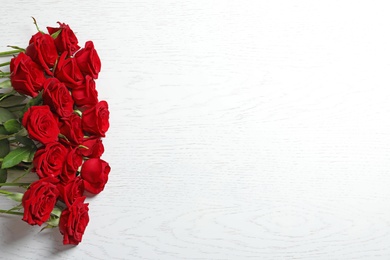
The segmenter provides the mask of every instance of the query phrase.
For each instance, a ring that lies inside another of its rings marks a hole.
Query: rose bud
[[[101,192],[104,188],[108,180],[108,175],[111,169],[108,163],[98,158],[91,158],[84,162],[81,169],[81,177],[84,181],[85,190],[93,194],[97,194]]]

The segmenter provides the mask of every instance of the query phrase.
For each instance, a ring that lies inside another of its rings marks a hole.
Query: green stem
[[[26,175],[30,173],[34,166],[32,163],[28,168],[28,169],[25,170],[24,173],[23,173],[18,177],[11,182],[14,183],[25,176]]]
[[[5,63],[0,63],[0,67],[10,65],[10,62],[3,62]]]
[[[7,45],[7,47],[9,47],[13,49],[20,50],[24,52],[25,50],[25,49],[20,47],[11,45]]]
[[[6,72],[0,72],[0,78],[9,78],[11,74],[12,73]]]
[[[17,93],[15,90],[13,90],[7,93],[4,93],[4,94],[0,96],[0,101],[2,101],[4,99]],[[2,84],[1,82],[0,85]]]
[[[15,132],[14,134],[6,135],[0,135],[0,140],[7,139],[11,137],[13,137],[17,134]],[[0,163],[2,160],[2,158],[0,158]]]
[[[11,56],[15,54],[17,54],[21,52],[22,52],[24,51],[17,49],[19,50],[13,50],[2,52],[0,52],[0,57]]]
[[[0,85],[0,89],[5,89],[10,88],[12,87],[11,80],[5,80],[1,82]],[[0,65],[1,67],[1,63]],[[2,97],[1,99],[3,99]]]
[[[32,183],[0,183],[0,186],[27,186],[31,184]],[[0,193],[5,194],[9,194],[9,192],[2,190],[0,190]]]
[[[22,216],[25,214],[21,212],[17,212],[6,210],[0,210],[0,213],[2,213],[14,215],[18,215]]]
[[[44,34],[44,32],[39,29],[36,19],[33,17],[32,17],[34,25],[36,26],[37,31],[38,31]]]
[[[6,196],[7,198],[18,202],[22,202],[22,201],[24,194],[24,193],[15,192],[11,192],[6,190],[0,190],[0,194],[2,194]]]

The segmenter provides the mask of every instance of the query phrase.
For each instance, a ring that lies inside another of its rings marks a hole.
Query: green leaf
[[[2,124],[7,121],[11,119],[14,119],[15,118],[14,114],[13,114],[7,110],[3,108],[0,107],[0,124]]]
[[[4,99],[17,93],[15,90],[10,91],[12,92],[2,93],[0,95],[0,101]]]
[[[22,136],[16,135],[15,138],[18,142],[26,146],[35,147],[36,147],[35,144],[32,140],[25,136]]]
[[[0,134],[0,140],[8,139],[10,136],[11,135],[6,135]]]
[[[4,123],[4,126],[8,133],[11,134],[19,132],[21,129],[21,125],[19,121],[15,119],[10,119]]]
[[[51,213],[51,215],[53,215],[59,218],[60,218],[62,211],[60,208],[56,207],[54,207]]]
[[[6,139],[2,139],[4,140],[0,140],[0,158],[4,158],[9,152],[10,150],[9,141]]]
[[[59,220],[60,218],[56,216],[51,216],[48,221],[45,222],[47,223],[49,227],[57,227],[59,224]]]
[[[4,169],[12,167],[18,164],[24,160],[28,160],[30,156],[30,154],[33,149],[34,148],[28,147],[19,147],[9,153],[8,154],[8,155],[4,157],[3,162],[1,168]]]
[[[56,33],[51,34],[51,37],[54,39],[56,39],[61,32],[63,30],[61,29],[55,32]]]
[[[22,127],[24,128],[20,128],[22,129],[15,135],[22,136],[27,136],[28,134],[27,130],[25,129],[27,128]]]
[[[0,83],[0,89],[10,88],[12,87],[11,82],[11,80],[6,80]]]
[[[40,105],[42,102],[42,92],[44,91],[41,91],[36,97],[29,100],[26,105],[24,111],[26,111],[32,106]]]
[[[0,135],[7,135],[7,132],[4,126],[0,125]]]
[[[20,123],[17,119],[10,119],[3,124],[8,133],[11,134],[19,132],[22,128],[21,124]]]
[[[7,107],[11,107],[23,104],[21,103],[27,98],[23,96],[17,96],[13,95],[8,97],[0,101],[0,107],[6,108]]]
[[[5,183],[7,180],[7,169],[0,169],[0,183]]]
[[[29,155],[25,157],[22,161],[28,163],[32,162],[33,161],[36,150],[36,148],[34,147],[28,147],[31,149]]]
[[[22,202],[22,200],[24,193],[14,192],[7,191],[3,190],[0,190],[0,194],[2,194],[9,198],[10,199],[11,199],[17,202]]]

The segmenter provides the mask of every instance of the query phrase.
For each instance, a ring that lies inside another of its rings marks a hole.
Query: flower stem
[[[0,70],[0,78],[9,78],[11,74],[10,72],[1,72]]]
[[[14,215],[18,215],[23,216],[24,214],[25,213],[12,211],[6,210],[0,210],[0,213],[2,213]]]
[[[11,137],[15,136],[15,134],[5,135],[1,135],[0,133],[0,140],[7,139]],[[3,158],[0,158],[0,162],[3,161]]]
[[[24,193],[15,192],[11,192],[6,190],[0,190],[0,194],[2,194],[6,196],[6,197],[10,199],[18,202],[22,202],[22,201],[24,194]]]
[[[32,17],[34,25],[36,26],[37,31],[38,31],[44,34],[44,32],[39,29],[36,19],[33,17]]]
[[[29,185],[32,183],[0,183],[0,186],[24,186]],[[0,193],[6,194],[6,192],[5,192],[1,190],[0,189]]]
[[[18,49],[17,50],[13,50],[2,52],[0,52],[0,57],[9,56],[13,56],[11,55],[17,54],[24,51]]]
[[[22,50],[20,51],[25,51],[25,49],[20,47],[11,45],[7,45],[7,47],[9,47],[13,49]]]
[[[0,67],[10,65],[10,62],[3,62],[5,63],[0,63]]]
[[[0,89],[2,89],[11,88],[12,86],[11,81],[9,80],[5,80],[1,82],[0,85]],[[1,63],[0,65],[1,67]],[[1,99],[3,99],[2,97]]]
[[[30,173],[34,166],[32,163],[24,172],[25,173],[23,173],[18,177],[12,181],[12,183],[16,183],[18,180],[22,178],[29,173]]]

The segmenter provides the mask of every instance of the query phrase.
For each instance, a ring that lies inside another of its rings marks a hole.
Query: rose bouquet
[[[109,114],[107,101],[99,101],[95,83],[101,68],[101,62],[92,41],[87,41],[82,49],[78,44],[78,40],[71,28],[66,24],[58,22],[59,27],[47,27],[47,32],[41,31],[34,18],[34,23],[38,32],[32,36],[26,49],[11,45],[12,50],[0,53],[0,57],[11,57],[11,59],[0,64],[0,152],[0,193],[19,203],[15,207],[5,210],[0,210],[0,213],[24,216],[21,219],[31,225],[44,225],[43,229],[58,227],[62,235],[64,244],[78,244],[81,240],[89,220],[88,210],[89,204],[85,202],[85,193],[98,194],[105,188],[110,170],[109,164],[100,158],[105,150],[101,141],[109,127]],[[30,174],[36,175],[36,181],[20,182]],[[11,180],[9,177],[11,173],[17,176]],[[19,186],[20,192],[11,189]]]

